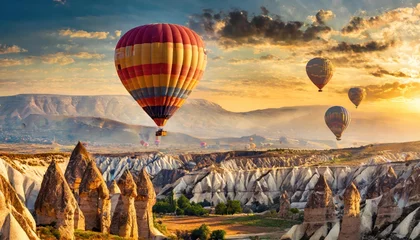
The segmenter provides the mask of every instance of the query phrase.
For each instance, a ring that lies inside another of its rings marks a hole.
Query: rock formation
[[[387,171],[384,175],[380,176],[373,182],[372,182],[368,188],[366,195],[366,199],[372,199],[378,197],[392,189],[397,183],[397,176],[393,168],[390,166]]]
[[[399,207],[398,204],[397,200],[394,198],[395,192],[398,188],[398,184],[397,187],[388,192],[383,195],[378,205],[377,215],[374,228],[381,231],[385,229],[383,228],[396,220],[401,217],[402,213],[403,213],[402,208]]]
[[[344,213],[341,226],[341,230],[339,234],[339,240],[360,240],[360,227],[361,223],[360,212],[360,201],[361,199],[360,194],[356,186],[352,183],[346,190],[344,194]]]
[[[290,214],[290,201],[288,193],[285,190],[282,195],[280,197],[279,203],[280,203],[278,215],[282,218],[287,218]]]
[[[137,239],[138,235],[138,228],[136,215],[136,211],[134,203],[135,197],[137,197],[137,188],[133,178],[129,170],[127,169],[120,178],[117,183],[119,188],[121,192],[115,211],[112,218],[111,227],[111,233],[122,237],[129,238],[133,238],[133,237]]]
[[[111,221],[111,206],[108,188],[105,183],[100,172],[93,161],[90,161],[87,167],[80,184],[79,193],[80,198],[79,203],[80,208],[84,215],[86,219],[86,230],[90,230],[99,231],[103,233],[109,233],[109,229]]]
[[[36,221],[38,225],[53,225],[57,229],[58,229],[61,235],[61,239],[74,239],[74,227],[79,227],[74,224],[75,213],[78,205],[67,183],[61,170],[53,159],[44,176],[39,194],[35,203]],[[83,214],[79,214],[79,219],[84,218]]]
[[[304,223],[308,224],[306,231],[307,236],[311,236],[316,230],[324,225],[329,222],[336,222],[335,208],[333,200],[333,196],[332,192],[327,183],[323,175],[320,176],[315,186],[313,191],[309,197],[306,205],[304,211]]]
[[[93,161],[90,155],[85,148],[79,141],[72,153],[68,164],[65,173],[65,178],[77,201],[79,201],[79,188],[83,177],[89,162]]]
[[[142,170],[134,173],[133,175],[135,182],[137,186],[137,196],[135,199],[135,206],[137,219],[138,233],[139,238],[150,239],[161,234],[158,230],[154,228],[153,219],[152,208],[156,201],[156,195],[151,181],[148,174],[144,168]]]
[[[111,220],[112,218],[114,213],[119,200],[119,199],[121,192],[118,186],[116,181],[114,179],[109,187],[109,188],[111,203]]]
[[[35,221],[30,213],[21,201],[16,193],[14,189],[2,175],[0,175],[0,239],[24,239],[37,240],[39,239],[36,234],[36,228]]]

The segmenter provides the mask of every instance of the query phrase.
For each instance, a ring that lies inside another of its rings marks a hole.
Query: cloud
[[[27,50],[16,45],[9,46],[0,44],[0,55],[3,54],[20,53],[27,52]]]
[[[75,62],[74,58],[85,59],[101,59],[105,57],[105,55],[103,54],[91,53],[87,52],[71,53],[57,52],[57,53],[45,55],[41,57],[42,62],[48,64],[58,64],[64,66]]]
[[[84,59],[101,59],[105,57],[105,55],[103,54],[94,53],[84,52],[78,52],[80,53],[73,54],[71,55],[77,58]]]
[[[212,61],[213,59],[215,61],[224,59],[224,57],[222,56],[216,56],[212,57]]]
[[[26,57],[28,58],[18,59],[10,59],[8,58],[0,59],[0,67],[8,67],[24,65],[27,66],[33,64],[33,58],[31,57]]]
[[[66,0],[53,0],[53,2],[58,3],[64,5],[66,2]]]
[[[383,51],[395,45],[395,41],[384,42],[370,41],[371,42],[357,44],[353,44],[345,42],[342,42],[338,44],[338,45],[331,48],[330,51],[341,52],[350,52],[359,53],[370,52]]]
[[[250,18],[247,11],[235,10],[231,11],[226,14],[222,12],[215,13],[213,10],[205,9],[202,14],[197,14],[190,16],[188,26],[199,33],[206,38],[212,40],[216,40],[220,46],[227,48],[231,48],[243,45],[260,45],[264,44],[283,45],[295,45],[314,40],[323,40],[319,35],[330,32],[332,29],[323,23],[317,22],[307,27],[304,22],[296,21],[283,21],[279,15],[268,15],[268,9],[261,7],[263,14],[254,16]],[[317,14],[322,21],[324,21],[334,15],[331,11],[324,11],[323,9],[321,13]]]
[[[227,61],[229,62],[227,63],[236,65],[238,64],[255,63],[266,61],[277,61],[281,60],[281,59],[271,54],[266,54],[268,55],[263,55],[257,58],[243,58],[245,59],[232,58]]]
[[[322,10],[322,9],[315,15],[315,19],[318,24],[324,24],[328,21],[334,18],[335,16],[335,14],[330,10]]]
[[[357,34],[375,28],[379,28],[388,25],[392,24],[394,22],[411,23],[415,23],[419,20],[420,14],[420,3],[416,7],[412,8],[399,8],[387,11],[380,15],[370,17],[354,16],[350,21],[341,31],[345,34]]]
[[[8,67],[22,65],[22,62],[20,60],[14,59],[9,59],[5,58],[7,59],[0,59],[0,67]]]
[[[62,66],[70,64],[75,62],[73,58],[69,56],[62,52],[57,52],[59,53],[45,55],[41,57],[42,62],[48,64],[58,64]]]
[[[403,78],[408,78],[412,77],[401,71],[391,72],[379,66],[376,66],[376,69],[376,70],[370,73],[372,75],[376,77],[384,77],[382,76],[386,75]],[[375,67],[367,67],[370,68],[375,68]]]
[[[63,29],[64,30],[59,30],[59,35],[62,36],[67,36],[71,38],[78,38],[97,39],[105,39],[108,37],[109,33],[110,32],[88,32],[83,30],[79,30]]]
[[[395,82],[392,83],[388,83],[381,85],[369,85],[365,87],[367,93],[367,97],[366,99],[371,101],[389,99],[403,97],[407,99],[417,98],[420,94],[420,83],[416,82],[403,83]]]
[[[117,30],[113,33],[115,33],[115,37],[120,37],[122,32],[121,30]]]

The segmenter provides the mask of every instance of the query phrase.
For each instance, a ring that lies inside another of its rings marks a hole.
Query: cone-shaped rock
[[[290,210],[290,201],[288,193],[285,190],[282,195],[280,197],[279,215],[279,217],[285,218],[289,216]]]
[[[314,232],[328,222],[336,222],[335,207],[333,201],[333,197],[332,192],[327,183],[323,175],[320,176],[316,184],[313,191],[309,197],[306,205],[304,211],[304,222],[309,223],[306,232],[307,236],[311,236]]]
[[[395,173],[394,169],[390,166],[388,169],[387,173],[383,175],[378,178],[373,182],[372,182],[368,188],[366,195],[366,199],[371,199],[376,198],[392,189],[397,183],[397,176]]]
[[[137,239],[138,235],[138,228],[136,215],[136,211],[134,203],[135,198],[137,195],[137,188],[133,178],[129,170],[127,168],[120,178],[117,183],[119,188],[121,192],[115,211],[112,218],[111,227],[111,233],[123,237],[129,238],[133,238],[133,237]]]
[[[345,191],[344,196],[344,212],[343,219],[341,227],[341,230],[339,234],[339,240],[356,240],[360,239],[360,226],[361,222],[360,215],[360,203],[361,197],[359,192],[356,186],[352,183]]]
[[[119,199],[121,192],[118,186],[116,181],[114,179],[109,187],[110,196],[111,202],[111,220],[112,218],[114,213],[119,200]]]
[[[0,174],[0,239],[24,239],[37,240],[39,239],[36,233],[36,228],[35,221],[30,213],[25,206],[21,201],[16,193],[14,189],[4,177]]]
[[[110,216],[111,206],[110,202],[109,191],[104,181],[100,172],[93,161],[90,161],[83,176],[80,186],[79,191],[80,196],[79,205],[86,219],[86,230],[90,230],[99,231],[103,233],[109,233],[110,221],[111,221]]]
[[[148,174],[144,168],[142,170],[137,172],[133,174],[134,179],[137,186],[137,196],[135,200],[135,204],[137,220],[139,238],[150,239],[159,234],[159,232],[154,228],[153,221],[152,208],[156,201],[156,195],[151,181]]]
[[[88,163],[92,161],[92,159],[90,155],[82,144],[79,141],[72,153],[68,164],[65,173],[65,178],[70,188],[74,194],[77,201],[78,201],[79,189],[82,179],[88,165]]]
[[[74,221],[76,209],[78,208],[78,204],[65,180],[64,175],[59,167],[53,159],[45,174],[42,183],[41,188],[35,203],[36,218],[37,224],[44,225],[50,225],[54,224],[54,227],[59,230],[62,239],[74,239],[74,231],[75,225]],[[83,214],[79,214],[79,218],[83,218]]]

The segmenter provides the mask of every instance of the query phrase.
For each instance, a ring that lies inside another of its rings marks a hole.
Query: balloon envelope
[[[122,36],[115,48],[115,65],[119,78],[126,89],[147,114],[153,119],[157,126],[162,127],[166,124],[167,120],[182,106],[189,95],[196,86],[203,74],[207,60],[203,42],[199,35],[187,27],[173,24],[162,24],[150,24],[137,27],[130,30]]]
[[[322,88],[330,81],[333,75],[333,71],[334,69],[333,65],[330,60],[323,58],[314,58],[309,61],[306,66],[306,71],[308,76],[313,83],[319,88],[319,92],[322,92]]]
[[[355,88],[350,88],[348,92],[348,96],[351,101],[356,107],[357,108],[365,97],[366,97],[366,90],[362,88],[358,87],[353,87]]]
[[[344,107],[338,106],[333,106],[326,111],[325,116],[325,120],[326,124],[336,137],[337,141],[341,140],[341,136],[344,131],[348,126],[350,122],[350,117],[347,111]]]

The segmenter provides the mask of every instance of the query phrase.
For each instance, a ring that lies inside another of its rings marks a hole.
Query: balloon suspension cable
[[[323,92],[322,89],[319,89],[318,92]]]

